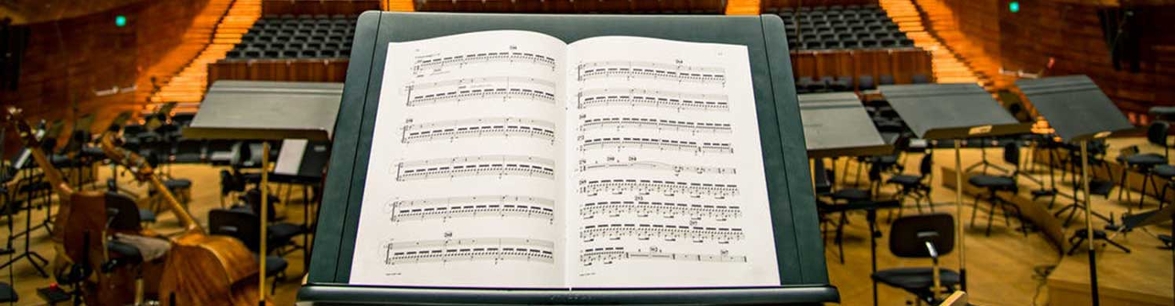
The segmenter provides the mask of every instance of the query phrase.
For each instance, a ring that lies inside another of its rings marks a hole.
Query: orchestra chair
[[[885,183],[890,184],[897,185],[898,189],[896,197],[899,201],[904,202],[908,197],[913,199],[919,214],[922,214],[922,200],[925,199],[931,212],[935,211],[931,197],[931,186],[933,167],[933,155],[925,152],[919,164],[919,172],[917,175],[904,173],[891,176]],[[898,207],[898,217],[902,217],[902,211],[904,204]]]
[[[1012,203],[1008,203],[997,196],[998,191],[1006,191],[1016,195],[1019,189],[1016,178],[1020,173],[1020,146],[1018,142],[1014,141],[1005,144],[1003,158],[1004,162],[1013,165],[1013,172],[1008,176],[988,175],[978,175],[968,178],[968,184],[980,188],[986,189],[988,201],[991,205],[988,214],[988,222],[985,235],[990,236],[992,220],[997,207],[1003,212],[1006,225],[1010,226],[1009,209],[1014,210],[1014,214],[1021,222],[1021,230],[1027,238],[1027,224],[1022,215],[1018,206]],[[971,217],[971,227],[974,227],[975,218],[978,213],[978,203],[981,196],[975,196],[973,204],[973,213]]]
[[[830,197],[833,184],[832,178],[835,174],[831,169],[827,169],[822,158],[813,159],[813,181],[816,197]],[[829,204],[821,200],[817,200],[818,215],[821,229],[822,241],[827,240],[826,233],[827,233],[826,226],[830,225],[835,226],[836,222],[827,217]],[[840,240],[841,236],[840,227],[834,227],[838,230],[836,233],[836,243],[839,249],[840,259],[841,263],[844,264],[843,253],[843,245]]]
[[[214,209],[209,212],[208,223],[209,221],[210,234],[228,236],[238,239],[257,256],[261,256],[259,239],[261,219],[255,214],[249,211],[226,209]],[[280,256],[268,255],[269,251],[276,249],[281,243],[275,240],[271,230],[267,247],[271,250],[265,251],[266,268],[265,272],[267,276],[274,278],[271,288],[271,294],[276,293],[276,283],[285,277],[285,271],[288,266],[288,262]],[[292,240],[286,240],[284,244],[292,244]]]
[[[931,267],[908,267],[880,270],[872,275],[873,281],[904,290],[916,296],[919,302],[926,302],[934,306],[939,300],[939,292],[952,292],[961,279],[956,271],[939,267],[939,258],[952,252],[955,242],[953,217],[948,214],[936,213],[932,214],[907,216],[896,219],[891,226],[889,248],[895,256],[903,258],[930,258],[933,262]]]
[[[1154,121],[1148,125],[1146,136],[1147,142],[1160,146],[1164,148],[1164,154],[1160,155],[1156,153],[1138,153],[1136,146],[1133,150],[1123,151],[1122,155],[1118,156],[1117,161],[1124,165],[1119,181],[1120,189],[1118,197],[1120,202],[1126,186],[1126,179],[1127,171],[1135,171],[1144,175],[1144,179],[1142,183],[1142,189],[1140,193],[1139,208],[1143,206],[1149,182],[1150,187],[1154,187],[1153,175],[1156,167],[1160,165],[1167,165],[1169,148],[1167,143],[1167,139],[1169,135],[1170,124],[1165,121]],[[1163,171],[1175,170],[1166,166]],[[1175,172],[1169,172],[1164,174],[1175,176]],[[1158,192],[1158,187],[1153,190]],[[1129,194],[1127,199],[1129,202]]]
[[[12,303],[19,302],[19,297],[16,291],[7,283],[0,282],[0,303]]]
[[[868,189],[850,188],[842,188],[831,193],[827,196],[832,200],[833,204],[829,205],[824,205],[826,209],[828,206],[839,205],[836,203],[850,204],[854,203],[869,202],[873,200],[876,190],[880,188],[881,177],[880,168],[872,164],[869,168],[869,174],[870,184]],[[845,225],[848,224],[847,211],[841,210],[839,220],[835,222],[835,232],[834,243],[837,244],[840,254],[840,262],[844,264],[843,239],[843,230]],[[835,183],[834,175],[828,174],[829,185],[834,187]],[[821,214],[826,223],[834,223],[823,213]],[[821,210],[819,206],[818,203],[818,210]]]
[[[1089,184],[1091,196],[1100,196],[1108,200],[1115,184],[1112,180],[1098,179],[1094,171],[1100,168],[1108,177],[1112,177],[1112,172],[1104,158],[1107,146],[1105,142],[1099,141],[1089,142],[1087,153],[1087,162],[1089,166],[1090,180]],[[1082,164],[1080,151],[1070,149],[1068,159],[1068,168],[1070,184],[1075,187],[1073,196],[1076,200],[1080,195],[1076,193],[1084,189],[1080,183],[1080,179],[1079,175],[1082,168]],[[1069,214],[1063,223],[1064,228],[1068,226],[1076,216],[1084,207],[1078,200],[1073,203],[1065,206],[1053,213],[1058,218],[1068,210]],[[1093,216],[1100,217],[1100,215],[1095,211]],[[1108,222],[1111,220],[1103,218]],[[1137,150],[1137,146],[1132,149]]]
[[[275,204],[280,202],[276,196],[269,195],[268,208],[268,235],[270,236],[269,245],[272,251],[276,251],[279,256],[283,256],[291,252],[301,249],[305,258],[309,258],[307,246],[301,246],[293,243],[293,238],[311,233],[306,225],[299,225],[288,222],[280,222],[276,214]],[[261,198],[259,189],[252,189],[241,197],[245,204],[242,208],[247,208],[250,212],[256,215],[260,215],[260,200]],[[239,208],[236,210],[243,210]]]

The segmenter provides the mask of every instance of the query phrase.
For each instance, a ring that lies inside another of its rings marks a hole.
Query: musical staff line
[[[699,197],[703,195],[714,196],[719,199],[739,194],[737,185],[670,181],[666,180],[632,179],[603,179],[601,180],[580,180],[581,187],[580,191],[591,196],[597,195],[601,191],[619,194],[626,192],[636,192],[642,194],[660,193],[668,195],[683,194]]]
[[[620,137],[610,137],[606,138],[597,138],[587,139],[583,141],[582,150],[603,149],[611,148],[622,149],[628,148],[643,149],[652,149],[669,150],[702,153],[708,153],[706,152],[729,154],[733,153],[733,149],[729,143],[723,143],[699,142],[679,140],[648,138]]]
[[[459,87],[476,84],[491,83],[504,83],[508,84],[519,83],[524,83],[544,86],[548,91],[553,91],[556,85],[551,81],[530,77],[508,76],[501,76],[497,77],[465,78],[415,84],[409,84],[406,88],[409,90],[422,90],[453,86]]]
[[[628,162],[616,161],[615,162],[595,163],[589,164],[585,162],[581,162],[581,171],[587,172],[590,171],[603,170],[613,168],[622,168],[643,169],[665,171],[671,171],[677,173],[716,174],[737,174],[737,169],[733,167],[714,167],[687,165],[672,164],[654,161],[632,161]]]
[[[403,127],[402,142],[406,143],[425,142],[440,139],[447,139],[451,141],[460,138],[478,138],[490,136],[522,136],[555,142],[555,124],[551,122],[542,120],[513,118],[507,117],[498,117],[496,118],[483,118],[442,121],[406,125]]]
[[[727,218],[740,218],[742,214],[740,206],[726,205],[695,204],[649,201],[601,201],[581,204],[580,215],[586,219],[591,219],[598,215],[618,216],[622,214],[634,214],[640,217],[646,217],[650,215],[657,215],[670,217],[675,216],[683,216],[693,218],[715,218],[723,221]]]
[[[550,199],[534,197],[502,195],[485,195],[481,196],[450,197],[408,200],[395,201],[388,204],[385,210],[391,214],[391,222],[416,221],[430,219],[439,219],[446,220],[452,218],[490,216],[505,217],[509,216],[540,219],[553,222],[554,218],[553,210],[554,201]]]
[[[500,52],[474,53],[423,60],[418,60],[413,67],[413,72],[418,72],[421,70],[441,68],[447,66],[456,65],[460,67],[470,64],[497,62],[515,62],[532,63],[548,67],[555,69],[555,59],[550,57],[538,54],[526,52],[510,52],[504,51]]]
[[[409,107],[431,104],[448,103],[459,103],[466,100],[476,99],[499,98],[504,101],[516,98],[522,98],[545,103],[554,104],[555,100],[555,94],[551,91],[522,87],[513,84],[501,87],[473,88],[426,94],[411,95],[407,103]]]
[[[674,80],[681,82],[724,84],[726,80],[723,68],[715,67],[695,66],[639,61],[605,61],[585,63],[578,66],[578,77],[580,81],[598,78],[622,77],[628,79],[638,78],[659,80],[664,79]]]
[[[584,131],[597,129],[614,128],[618,130],[623,128],[632,127],[646,129],[654,129],[660,131],[668,130],[690,132],[694,134],[701,133],[726,134],[731,133],[731,125],[728,123],[715,123],[683,121],[654,118],[622,117],[612,117],[608,118],[602,118],[586,119],[582,121],[580,130]]]
[[[745,236],[741,228],[709,227],[682,225],[651,224],[645,223],[629,223],[627,224],[607,224],[585,225],[580,231],[580,237],[586,242],[591,242],[598,238],[608,238],[608,240],[617,240],[623,237],[635,237],[639,240],[648,240],[652,238],[661,238],[667,241],[675,241],[679,239],[687,239],[695,243],[703,243],[707,241],[716,241],[721,244],[725,244],[732,240],[743,240]]]
[[[716,94],[704,94],[636,89],[620,90],[598,89],[581,91],[578,95],[579,99],[578,104],[578,109],[585,109],[594,107],[615,105],[644,106],[672,109],[694,109],[706,111],[729,111],[728,99],[726,95]]]
[[[397,180],[401,181],[440,178],[451,178],[461,176],[481,176],[485,175],[508,176],[512,175],[523,176],[537,176],[549,179],[554,179],[554,162],[549,159],[539,157],[508,155],[488,155],[481,156],[445,158],[403,162],[397,164]]]
[[[730,255],[725,251],[718,255],[663,252],[655,247],[647,251],[640,250],[636,251],[626,251],[624,247],[600,247],[585,249],[581,252],[580,261],[584,266],[590,266],[597,263],[604,264],[611,264],[617,261],[628,260],[665,260],[682,261],[715,262],[731,263],[746,262],[748,257],[741,255]]]
[[[515,238],[471,238],[465,239],[433,240],[389,243],[385,246],[386,252],[385,264],[391,265],[430,262],[473,261],[483,261],[490,260],[496,262],[508,260],[533,261],[553,263],[553,255],[554,243],[546,240]]]

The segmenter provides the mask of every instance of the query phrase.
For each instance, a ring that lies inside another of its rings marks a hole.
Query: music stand
[[[798,94],[800,111],[804,129],[805,143],[809,158],[821,163],[820,159],[827,157],[856,156],[871,156],[891,153],[894,147],[883,139],[858,97],[855,93],[848,92],[844,93]],[[872,273],[876,273],[876,210],[885,207],[896,207],[901,204],[897,200],[881,202],[871,201],[866,205],[847,205],[839,209],[865,209],[870,230],[871,262]],[[873,303],[877,306],[877,282],[873,280]]]
[[[1088,256],[1091,280],[1091,295],[1094,305],[1099,305],[1096,264],[1094,248],[1094,230],[1092,226],[1092,212],[1089,193],[1088,158],[1087,148],[1089,140],[1104,138],[1115,132],[1133,129],[1134,127],[1115,105],[1097,86],[1091,79],[1083,75],[1034,79],[1023,79],[1016,82],[1024,95],[1037,109],[1040,114],[1046,119],[1063,141],[1079,141],[1082,159],[1082,187],[1084,191],[1088,248]]]
[[[994,100],[990,94],[974,83],[958,83],[956,84],[929,84],[887,85],[879,86],[879,91],[918,137],[927,140],[936,140],[951,139],[954,143],[956,178],[956,224],[958,232],[960,287],[966,291],[965,236],[961,215],[962,211],[963,169],[961,163],[960,143],[962,139],[1025,133],[1030,131],[1031,125],[1020,123]]]
[[[260,270],[259,283],[260,305],[265,305],[266,294],[265,285],[268,221],[268,194],[270,146],[268,140],[305,139],[316,141],[326,141],[330,139],[339,107],[343,84],[333,83],[279,82],[255,81],[221,81],[215,83],[211,86],[190,126],[184,128],[181,133],[186,138],[199,139],[262,140],[263,152],[262,157],[260,219]]]
[[[349,305],[372,303],[425,304],[645,304],[795,303],[814,304],[839,300],[837,290],[829,284],[821,246],[809,171],[796,171],[807,168],[801,126],[782,19],[777,16],[656,16],[473,14],[368,12],[359,17],[331,158],[330,168],[323,194],[324,204],[318,218],[333,221],[319,223],[309,277],[297,295],[300,302],[312,304]],[[363,286],[349,284],[351,270],[364,268],[351,266],[370,154],[373,129],[381,92],[395,89],[381,88],[389,43],[416,40],[463,33],[503,29],[535,31],[569,42],[596,36],[620,35],[744,45],[748,47],[761,145],[770,203],[780,280],[780,286],[719,288],[632,288],[609,289],[525,288],[520,289],[382,286]]]

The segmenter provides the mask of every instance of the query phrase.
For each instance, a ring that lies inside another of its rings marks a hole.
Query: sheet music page
[[[568,128],[563,131],[568,143],[565,160],[567,171],[567,276],[570,287],[714,287],[780,285],[778,273],[747,50],[745,46],[695,43],[631,37],[596,37],[575,42],[568,46],[566,103]]]
[[[560,101],[565,44],[556,38],[532,32],[492,30],[389,45],[375,127],[350,280],[352,284],[464,287],[563,287],[563,209],[561,205],[563,143],[559,136],[565,120]]]

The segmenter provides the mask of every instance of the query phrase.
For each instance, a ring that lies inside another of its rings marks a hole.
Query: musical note
[[[587,172],[612,168],[643,169],[665,171],[671,171],[676,174],[685,173],[708,174],[737,174],[737,169],[733,167],[713,167],[675,164],[671,164],[655,161],[618,161],[615,160],[602,163],[598,162],[590,163],[583,162],[581,166],[582,171]]]
[[[639,61],[603,61],[580,64],[578,68],[580,81],[598,78],[613,78],[667,80],[671,81],[712,84],[725,84],[726,79],[723,68],[715,67],[695,66]]]
[[[743,240],[745,236],[741,228],[713,227],[708,227],[685,225],[653,224],[647,223],[634,223],[620,224],[603,224],[585,225],[580,231],[580,237],[586,242],[591,242],[598,238],[606,238],[610,240],[618,240],[623,237],[635,237],[639,240],[648,240],[652,238],[660,238],[666,241],[675,241],[679,239],[686,239],[695,243],[704,243],[708,241],[715,241],[721,244],[726,244],[733,240]]]
[[[706,254],[670,253],[662,252],[654,246],[648,251],[639,250],[631,252],[626,251],[624,247],[601,247],[585,249],[581,252],[580,259],[581,263],[585,266],[590,266],[596,264],[612,264],[618,261],[629,260],[662,260],[685,261],[708,262],[732,263],[747,262],[746,256],[738,255],[729,255],[728,252],[716,255]]]
[[[676,131],[689,132],[693,134],[702,133],[725,134],[731,133],[731,127],[729,123],[717,123],[697,122],[670,120],[654,118],[620,117],[613,117],[611,118],[596,118],[583,120],[580,129],[582,131],[598,129],[613,128],[618,131],[629,127],[645,129],[654,129],[660,131]]]
[[[548,67],[555,69],[555,59],[543,55],[526,52],[498,52],[474,53],[438,58],[418,60],[412,68],[414,72],[431,69],[438,69],[450,66],[455,66],[462,67],[466,65],[473,64],[499,62],[509,62],[530,63]]]
[[[623,214],[636,215],[637,217],[658,216],[671,217],[682,216],[694,219],[704,218],[714,218],[721,222],[729,218],[739,218],[742,214],[739,206],[727,205],[692,204],[683,203],[648,201],[601,201],[581,204],[580,215],[585,219],[591,219],[598,215],[617,216]]]
[[[707,111],[729,111],[729,106],[726,95],[718,94],[702,94],[679,92],[638,89],[593,89],[580,92],[578,108],[583,109],[601,106],[617,105],[644,106],[673,109],[693,109]]]
[[[403,125],[402,142],[406,143],[423,142],[447,139],[451,141],[463,138],[480,138],[494,136],[508,137],[513,136],[522,136],[555,142],[555,124],[551,122],[542,120],[501,117],[495,118],[483,118],[442,121]]]
[[[385,247],[387,253],[385,263],[389,265],[435,262],[470,261],[491,261],[498,262],[507,260],[534,261],[548,263],[553,263],[553,255],[554,243],[546,240],[515,238],[469,238],[461,239],[432,240],[388,243]]]
[[[391,214],[390,220],[394,222],[411,221],[417,221],[429,219],[436,219],[447,220],[451,218],[470,217],[518,217],[542,219],[553,223],[554,217],[553,210],[554,200],[535,197],[500,195],[485,195],[481,196],[452,197],[406,200],[395,201],[388,203],[387,211]]]
[[[693,197],[710,196],[720,199],[738,194],[738,187],[733,184],[723,184],[701,183],[643,179],[604,179],[600,180],[580,180],[580,191],[590,196],[596,196],[600,191],[622,194],[628,192],[635,192],[643,195],[655,193],[671,196],[677,194],[686,194]]]
[[[397,181],[430,179],[437,178],[451,178],[461,176],[471,176],[496,175],[500,177],[509,175],[528,176],[537,176],[549,179],[554,179],[554,163],[551,159],[527,156],[501,155],[445,158],[403,162],[396,164]]]
[[[729,154],[733,153],[733,149],[729,143],[696,142],[691,141],[649,138],[617,137],[610,137],[606,138],[595,138],[583,140],[582,151],[588,150],[614,148],[618,150],[631,148],[638,149],[653,149],[683,151],[699,153],[718,153]]]

